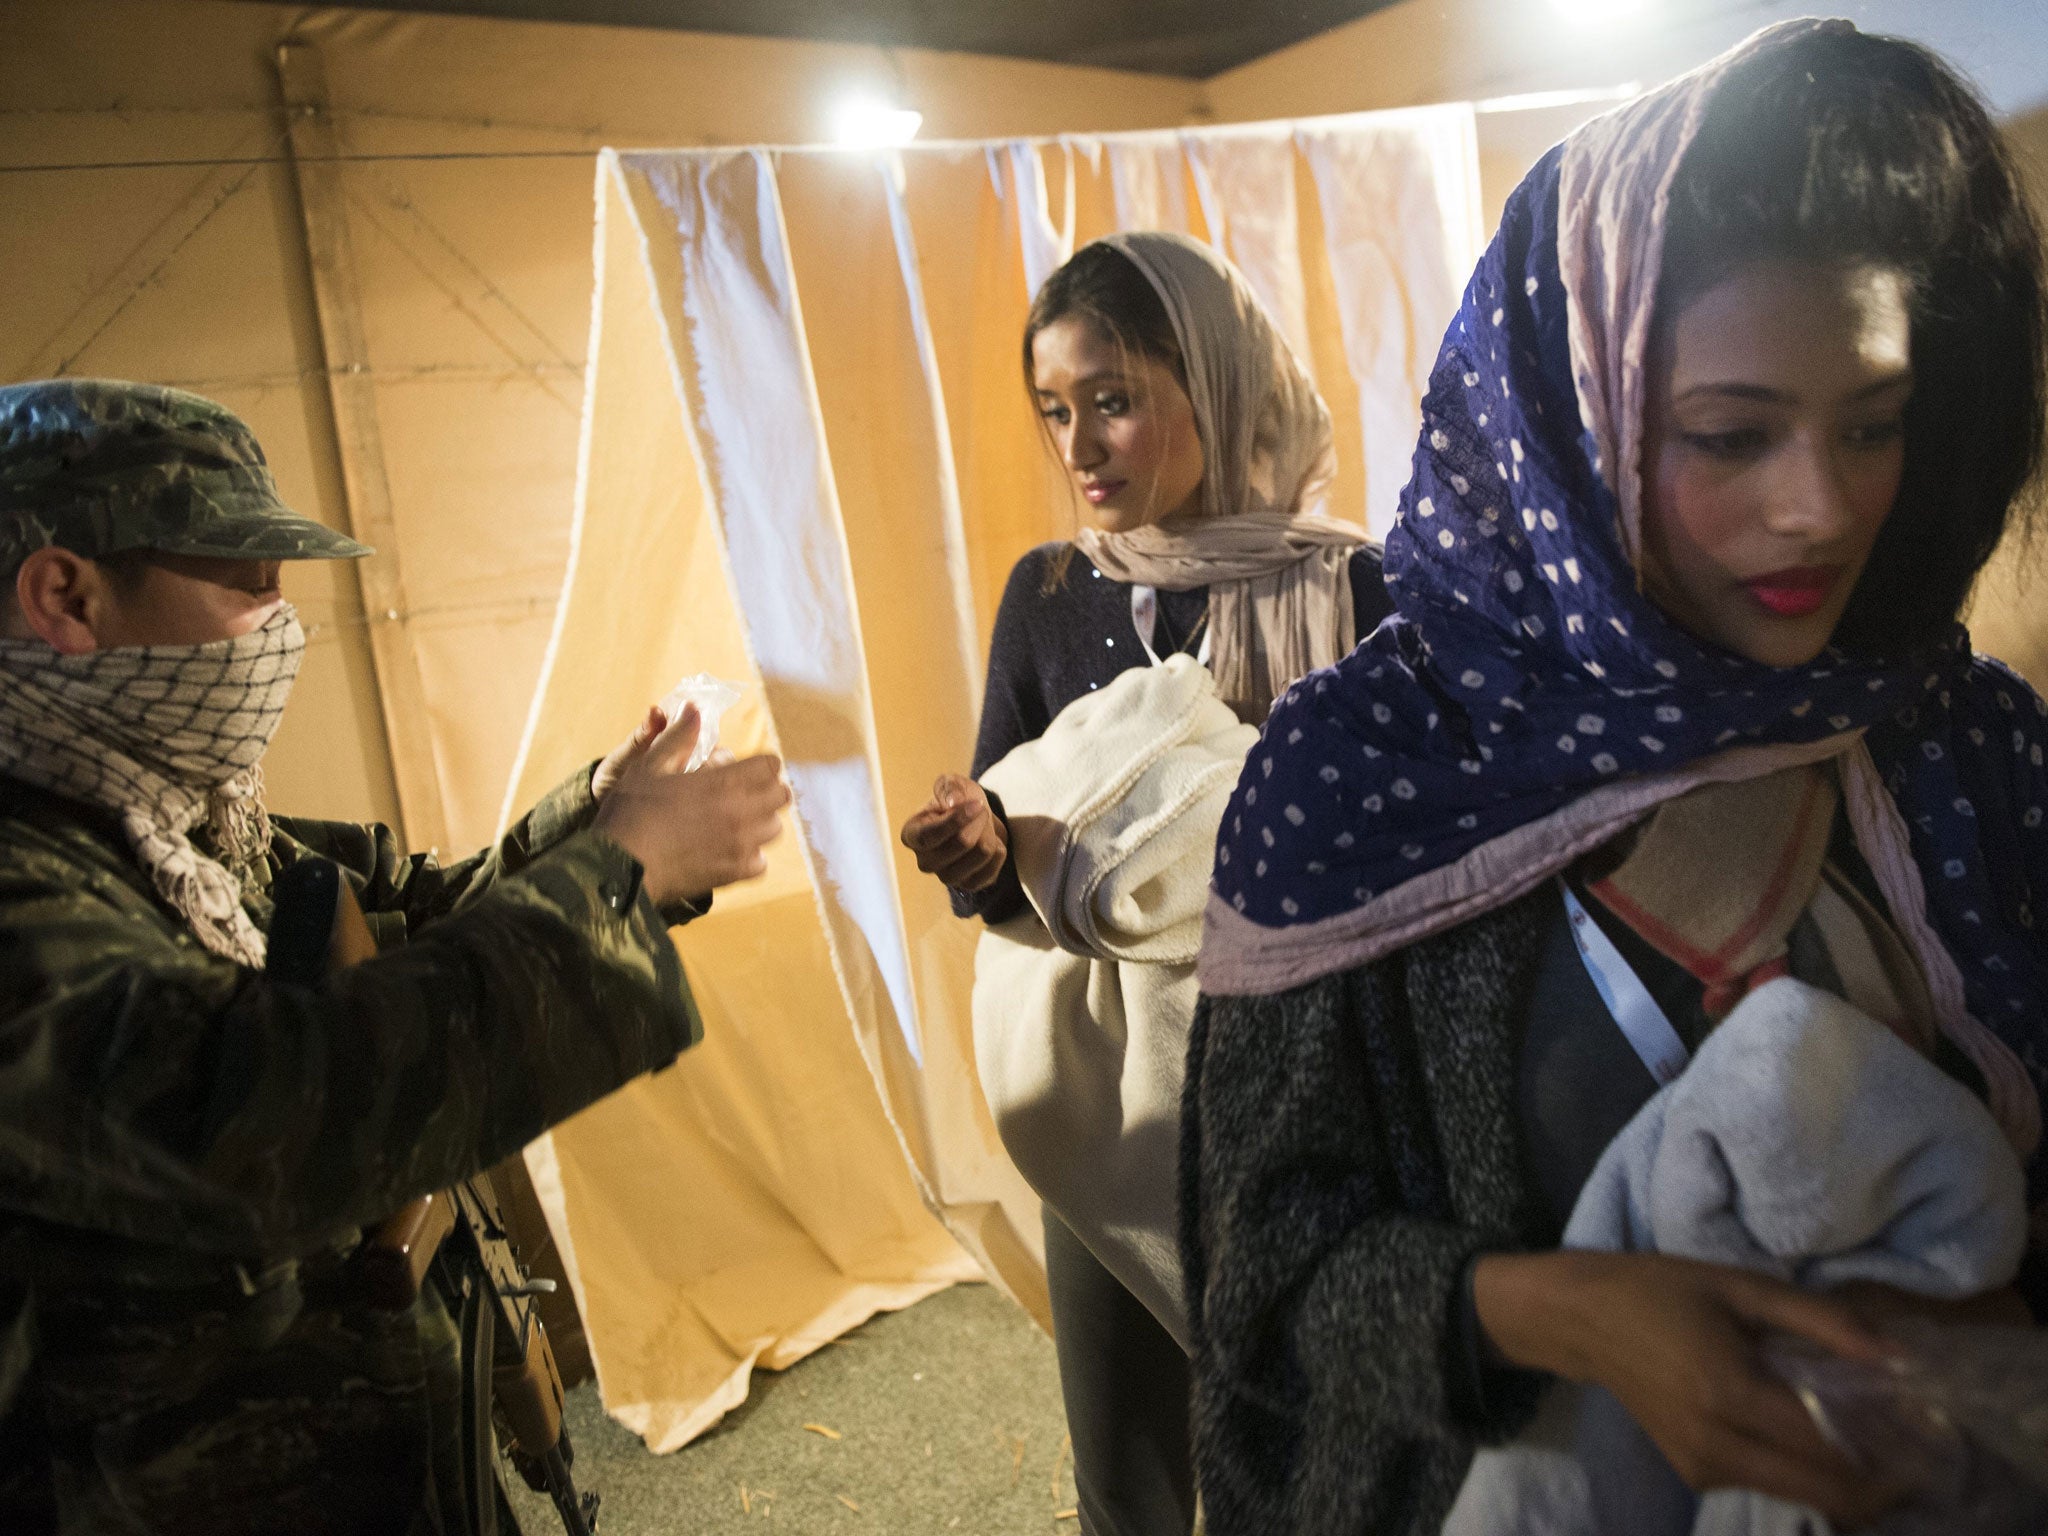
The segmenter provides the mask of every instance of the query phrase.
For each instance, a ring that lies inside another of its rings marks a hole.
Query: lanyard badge
[[[1559,881],[1574,942],[1587,973],[1615,1021],[1655,1081],[1661,1086],[1674,1080],[1685,1070],[1690,1054],[1663,1010],[1563,877]]]

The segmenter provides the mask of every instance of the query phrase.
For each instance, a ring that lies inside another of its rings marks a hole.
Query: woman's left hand
[[[980,785],[970,777],[946,773],[937,780],[931,800],[904,823],[899,839],[916,857],[920,871],[935,875],[952,889],[973,894],[995,884],[1008,858],[1008,831]]]

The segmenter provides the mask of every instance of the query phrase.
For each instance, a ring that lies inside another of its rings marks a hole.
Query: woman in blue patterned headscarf
[[[1200,971],[1205,996],[1188,1060],[1182,1234],[1198,1372],[1198,1459],[1211,1531],[1435,1532],[1479,1442],[1515,1433],[1550,1376],[1609,1387],[1694,1486],[1751,1486],[1854,1521],[1883,1497],[1822,1444],[1795,1398],[1760,1374],[1752,1341],[1770,1327],[1849,1353],[1874,1347],[1848,1307],[1740,1272],[1660,1257],[1549,1252],[1604,1146],[1750,988],[1787,973],[1844,996],[1977,1090],[2026,1164],[2036,1208],[2048,1194],[2040,1109],[2048,1074],[2048,949],[2035,929],[2034,890],[2048,886],[2044,705],[2014,674],[1970,652],[1956,613],[2036,476],[2046,414],[2041,240],[1997,131],[1970,90],[1926,51],[1829,22],[1776,26],[1706,68],[1585,127],[1538,165],[1515,195],[1443,344],[1385,572],[1399,612],[1344,661],[1301,681],[1277,703],[1225,819]],[[1574,922],[1596,926],[1634,990],[1579,956]],[[1997,1314],[2048,1305],[2039,1251]],[[1640,994],[1663,1034],[1648,1045],[1631,1015]]]

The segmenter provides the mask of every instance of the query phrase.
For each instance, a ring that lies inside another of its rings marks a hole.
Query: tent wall
[[[264,163],[0,172],[0,378],[96,373],[184,384],[220,398],[251,419],[291,500],[332,524],[348,520],[343,448],[329,400],[321,309],[339,285],[360,315],[360,374],[369,406],[346,450],[359,475],[366,451],[380,459],[391,512],[381,554],[404,599],[367,620],[351,571],[295,568],[286,585],[315,632],[304,680],[268,766],[274,802],[302,813],[401,820],[400,782],[408,770],[440,804],[414,809],[422,840],[470,847],[490,835],[549,629],[566,550],[592,279],[590,219],[593,156],[601,144],[703,145],[819,140],[836,97],[857,86],[897,91],[924,110],[927,136],[970,138],[1179,125],[1197,108],[1191,82],[1004,60],[743,38],[193,0],[10,0],[0,7],[0,165],[77,167],[220,158]],[[315,288],[275,57],[287,36],[307,43],[325,77],[336,148],[350,155],[485,158],[364,160],[335,168],[321,201],[339,212],[352,268]],[[394,690],[409,664],[418,689],[389,732],[378,688]],[[372,660],[371,624],[392,627],[381,677]]]
[[[1220,121],[1365,110],[1460,100],[1502,102],[1544,94],[1594,91],[1633,82],[1651,86],[1695,66],[1771,22],[1809,14],[1846,15],[1866,30],[1909,37],[1935,48],[1974,77],[2001,114],[2014,118],[2048,106],[2048,12],[2034,0],[1836,0],[1822,7],[1809,0],[1650,0],[1636,17],[1583,27],[1564,22],[1550,0],[1405,0],[1362,19],[1218,76],[1205,84],[1207,108]],[[1509,191],[1544,149],[1602,106],[1596,104],[1481,114],[1481,157],[1487,208],[1495,218]]]

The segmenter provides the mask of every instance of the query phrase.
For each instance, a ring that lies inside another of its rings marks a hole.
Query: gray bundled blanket
[[[1930,1296],[1960,1298],[2010,1284],[2027,1242],[2024,1180],[2018,1160],[1986,1109],[1966,1090],[1885,1028],[1832,995],[1786,977],[1759,988],[1714,1030],[1684,1074],[1653,1098],[1607,1149],[1583,1191],[1564,1235],[1565,1248],[1668,1253],[1761,1271],[1812,1289],[1869,1280]],[[1598,1388],[1560,1384],[1520,1440],[1479,1453],[1443,1531],[1448,1536],[1823,1536],[1831,1527],[1818,1513],[1738,1489],[1696,1498],[1613,1396]]]

